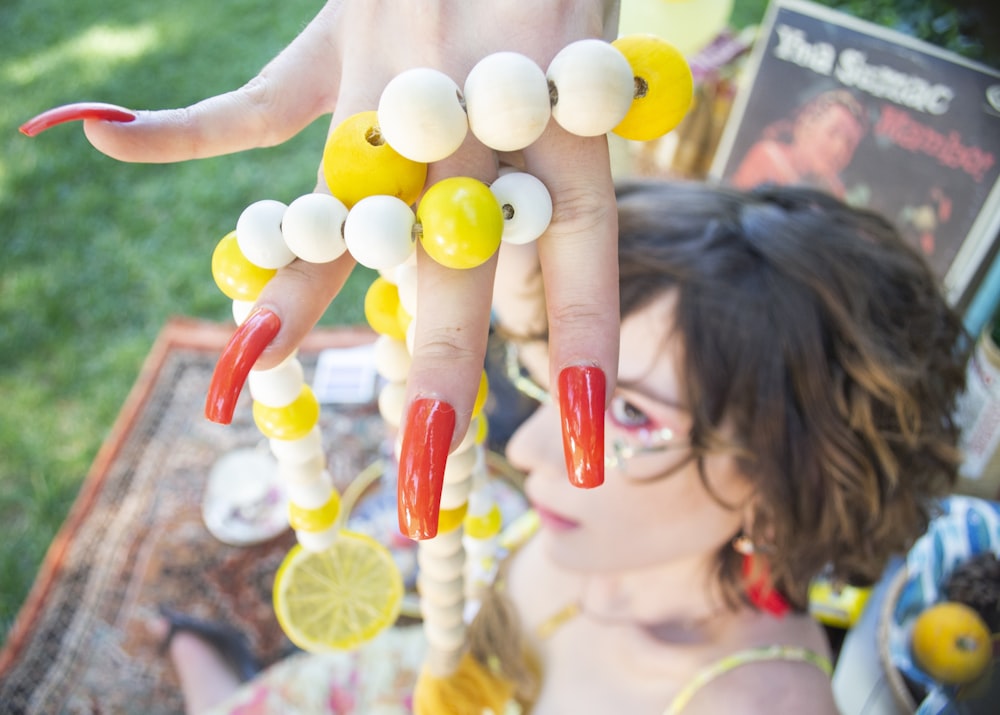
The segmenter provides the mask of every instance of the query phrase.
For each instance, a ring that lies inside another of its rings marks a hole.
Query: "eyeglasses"
[[[619,471],[631,480],[650,481],[671,475],[696,457],[696,453],[687,435],[677,433],[670,428],[648,429],[639,428],[629,429],[619,426],[625,420],[606,414],[605,434],[607,442],[605,450],[605,468]],[[517,345],[509,341],[505,347],[505,369],[506,377],[518,392],[541,404],[547,404],[552,401],[549,392],[532,378],[531,374],[521,363]],[[622,398],[614,398],[608,412],[636,410]]]

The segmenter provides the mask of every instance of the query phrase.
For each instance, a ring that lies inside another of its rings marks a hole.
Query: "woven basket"
[[[889,630],[897,600],[908,578],[907,571],[905,565],[896,572],[888,587],[881,608],[878,621],[877,640],[879,658],[897,705],[906,713],[912,713],[916,712],[917,704],[903,676],[899,671],[892,660],[889,645]]]

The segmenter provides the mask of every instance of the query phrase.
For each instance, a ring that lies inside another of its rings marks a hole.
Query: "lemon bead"
[[[303,384],[298,397],[290,403],[282,407],[271,407],[255,401],[252,410],[254,420],[259,430],[267,437],[280,440],[294,440],[304,437],[317,425],[320,411],[319,404],[310,386]]]
[[[618,39],[612,43],[625,57],[632,68],[635,79],[634,99],[626,116],[614,129],[614,133],[626,139],[638,141],[648,141],[664,135],[678,125],[690,108],[693,96],[693,77],[689,66],[682,53],[669,43],[653,35],[630,35]]]
[[[293,501],[289,501],[289,522],[291,527],[297,531],[318,532],[326,530],[334,525],[339,515],[341,502],[340,495],[335,489],[331,489],[329,497],[326,502],[317,508],[308,508],[298,505]]]
[[[498,506],[494,504],[490,510],[484,514],[473,515],[469,513],[464,520],[465,534],[475,539],[488,539],[497,535],[500,531],[502,524],[502,516]]]
[[[434,184],[425,194],[417,208],[417,219],[421,226],[421,244],[431,258],[446,267],[464,269],[475,267],[489,260],[498,249],[503,231],[503,217],[500,206],[488,187],[476,179],[465,177],[451,177]]]
[[[372,329],[380,335],[386,335],[401,340],[405,340],[405,331],[400,325],[398,320],[399,300],[398,290],[396,286],[379,275],[371,284],[366,293],[364,301],[364,313],[367,321]]]
[[[304,372],[301,363],[293,356],[273,368],[265,370],[252,369],[248,375],[247,384],[252,398],[256,401],[271,407],[283,407],[293,402],[299,396],[304,380]]]
[[[472,132],[483,144],[497,151],[515,151],[527,147],[540,137],[544,131],[551,115],[549,88],[545,74],[536,63],[524,55],[513,52],[500,52],[486,56],[476,64],[465,79],[464,91],[469,125]]]
[[[414,68],[405,71],[395,77],[385,86],[379,101],[377,115],[384,139],[401,155],[417,162],[437,162],[451,155],[463,142],[468,130],[468,123],[462,103],[462,96],[458,85],[444,73],[430,68]]]
[[[288,248],[301,259],[313,263],[328,263],[340,257],[347,249],[342,233],[343,225],[347,215],[347,209],[342,202],[333,196],[323,193],[314,193],[301,196],[291,203],[286,210],[282,219],[281,230]]]
[[[241,214],[236,224],[236,235],[241,251],[250,262],[262,268],[269,269],[282,268],[293,260],[295,256],[286,244],[281,230],[282,218],[287,207],[284,203],[273,200],[262,200],[249,205]]]
[[[323,174],[330,192],[349,209],[365,196],[380,195],[395,196],[408,205],[415,204],[426,182],[427,164],[405,158],[384,140],[375,110],[352,115],[335,128],[327,139],[323,156]]]
[[[529,174],[515,171],[503,174],[489,187],[502,208],[504,220],[502,239],[505,243],[521,245],[536,240],[547,228],[551,221],[553,209],[551,197],[543,182]]]
[[[443,509],[439,511],[438,535],[453,531],[462,525],[467,512],[467,502],[456,508],[452,509]]]
[[[264,287],[277,272],[273,269],[265,269],[251,263],[243,254],[239,247],[235,230],[223,237],[214,249],[211,262],[213,278],[221,291],[230,299],[244,301],[255,301]]]
[[[375,270],[384,271],[399,265],[406,261],[414,251],[413,227],[415,219],[413,212],[407,204],[393,196],[379,195],[367,197],[358,201],[347,216],[344,226],[344,239],[351,254],[359,264]]]
[[[569,44],[555,56],[548,67],[547,76],[554,89],[552,116],[566,131],[579,136],[596,136],[608,133],[621,122],[629,110],[634,94],[634,81],[632,69],[622,53],[608,43],[594,39],[585,39]]]

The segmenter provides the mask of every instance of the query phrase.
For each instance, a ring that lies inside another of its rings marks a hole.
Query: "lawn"
[[[16,128],[35,113],[62,103],[85,100],[108,101],[137,109],[182,106],[241,85],[298,34],[321,4],[318,0],[290,0],[277,4],[243,0],[176,0],[161,5],[110,0],[66,3],[53,0],[8,0],[0,5],[0,206],[0,522],[0,640],[4,640],[52,537],[60,526],[157,333],[172,314],[230,321],[229,302],[214,286],[209,268],[212,249],[247,204],[264,197],[289,201],[311,189],[329,118],[320,119],[294,140],[278,148],[178,165],[127,165],[100,156],[86,141],[78,124],[58,127],[30,140]],[[350,293],[335,301],[323,322],[352,323],[363,321],[359,298],[371,276],[366,272],[351,279]]]

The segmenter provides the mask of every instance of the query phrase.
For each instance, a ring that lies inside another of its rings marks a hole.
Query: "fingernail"
[[[443,401],[431,398],[416,399],[411,405],[405,424],[400,453],[398,484],[398,515],[400,531],[409,538],[417,540],[433,538],[437,533],[445,469],[456,421],[455,411],[451,405]]]
[[[104,103],[82,102],[52,108],[38,115],[21,125],[19,129],[25,135],[32,137],[56,125],[72,121],[91,119],[125,123],[135,120],[137,115],[130,110],[114,105]]]
[[[222,424],[229,424],[232,420],[236,404],[249,372],[261,354],[278,333],[281,325],[279,317],[272,311],[265,309],[258,309],[251,313],[236,330],[221,354],[211,380],[205,406],[205,415],[211,421]]]
[[[602,369],[592,366],[570,366],[561,371],[558,381],[564,451],[570,481],[575,487],[588,488],[600,486],[604,480],[604,424],[606,377]]]

